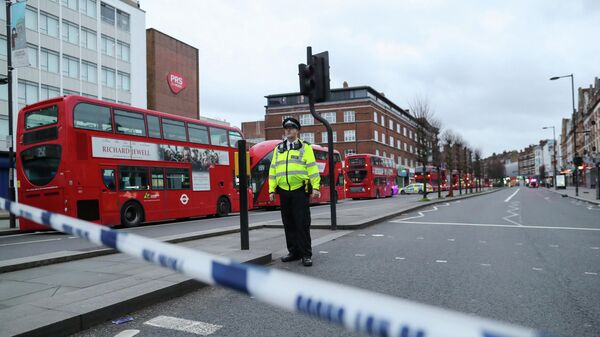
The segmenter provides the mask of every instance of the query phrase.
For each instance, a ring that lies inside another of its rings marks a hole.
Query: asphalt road
[[[77,237],[55,232],[39,232],[33,233],[0,236],[0,261],[61,251],[84,251],[98,249],[98,247]],[[154,238],[172,235],[233,226],[239,226],[239,215],[235,214],[230,216],[221,218],[201,218],[192,220],[149,224],[134,228],[123,228],[117,230],[131,232],[148,237]],[[345,210],[350,211],[355,210],[359,207],[368,209],[370,205],[387,205],[391,208],[396,207],[399,203],[414,202],[421,197],[417,195],[397,195],[392,198],[372,200],[344,200],[337,205],[338,215],[343,215]],[[249,212],[249,224],[262,223],[281,223],[281,218],[279,210],[273,211],[258,210]],[[328,204],[324,205],[316,205],[311,207],[313,219],[328,217],[330,213]],[[436,196],[430,195],[430,199]]]
[[[314,248],[314,267],[306,268],[296,263],[272,262],[272,267],[364,288],[398,297],[539,329],[561,336],[600,336],[600,207],[578,202],[543,189],[513,188],[483,196],[444,204],[404,215],[396,219],[357,231]],[[119,325],[108,322],[81,333],[76,336],[133,336],[193,336],[197,334],[175,330],[191,324],[212,336],[353,336],[337,327],[300,315],[284,312],[258,302],[254,299],[221,288],[209,287],[130,314],[134,321]]]

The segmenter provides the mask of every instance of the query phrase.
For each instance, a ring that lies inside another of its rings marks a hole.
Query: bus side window
[[[111,191],[116,191],[115,169],[102,169],[102,175],[104,184],[107,189]]]

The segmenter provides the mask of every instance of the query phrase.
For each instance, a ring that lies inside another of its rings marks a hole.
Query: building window
[[[326,113],[322,113],[321,116],[326,119],[329,123],[336,123],[336,112],[324,112]]]
[[[410,145],[410,153],[413,153],[413,147],[414,146]]]
[[[109,5],[102,2],[101,5],[101,20],[111,25],[114,25],[115,21],[115,8]]]
[[[105,35],[101,35],[101,53],[109,56],[115,56],[115,42],[114,38],[109,37]]]
[[[401,132],[401,128],[400,124],[396,124],[396,131],[399,135]]]
[[[6,37],[0,35],[0,60],[6,60],[7,58],[7,52]],[[0,8],[0,12],[2,11]]]
[[[281,119],[282,123],[283,123],[283,121],[287,118],[291,118],[289,117],[293,118],[293,116],[291,115],[285,115],[283,116],[282,117],[282,121]]]
[[[78,44],[79,40],[79,28],[76,24],[63,20],[62,33],[62,40],[73,44]]]
[[[386,151],[383,151],[383,155],[381,156],[386,157],[387,157],[387,155]]]
[[[398,138],[397,143],[397,148],[400,149],[401,149],[401,142]]]
[[[27,6],[26,9],[26,17],[25,21],[26,25],[26,28],[33,30],[37,32],[38,30],[38,15],[37,10],[31,7]],[[6,11],[1,10],[0,11],[4,12]]]
[[[392,119],[389,119],[388,124],[389,122],[389,129],[394,130],[394,123]]]
[[[377,123],[378,121],[378,114],[375,110],[374,112],[374,122]]]
[[[389,144],[392,148],[394,145],[394,140],[393,136],[389,136]]]
[[[344,122],[355,122],[355,111],[344,111]]]
[[[40,53],[40,68],[45,71],[53,73],[59,73],[59,54],[56,52],[47,49],[41,48]]]
[[[130,27],[130,18],[129,14],[120,10],[117,10],[117,24],[118,28],[124,31],[129,31]]]
[[[62,5],[66,7],[76,11],[78,10],[78,0],[62,0]]]
[[[79,59],[66,55],[63,54],[63,75],[67,77],[75,78],[79,79]]]
[[[403,129],[403,134],[406,138],[407,134],[407,129],[405,126]]]
[[[303,114],[301,115],[300,116],[300,121],[301,126],[309,125],[313,125],[314,123],[314,117],[310,114]]]
[[[117,58],[124,61],[129,62],[130,60],[130,45],[126,43],[121,41],[117,41]]]
[[[377,142],[379,139],[379,135],[377,130],[374,130],[374,140]]]
[[[328,142],[327,137],[328,132],[322,132],[321,135],[322,135],[322,139],[321,143],[326,143]],[[334,130],[332,134],[333,138],[333,141],[334,143],[337,142],[337,132],[335,131]]]
[[[107,87],[114,88],[115,86],[115,70],[111,68],[106,67],[102,67],[101,72],[101,83],[102,85]]]
[[[47,35],[58,38],[59,36],[58,31],[59,33],[59,22],[57,17],[47,13],[41,11],[40,20],[40,32]]]
[[[356,131],[354,130],[345,130],[344,133],[344,141],[348,142],[357,140],[356,139]]]
[[[97,4],[96,0],[80,0],[80,9],[81,13],[93,18],[96,18],[97,14]]]
[[[39,101],[38,83],[20,80],[18,82],[18,102],[20,107],[21,107],[27,104],[31,104]]]
[[[404,143],[404,151],[408,151],[408,148],[407,143]]]
[[[97,40],[97,36],[95,31],[86,28],[82,28],[81,33],[81,46],[88,49],[92,50],[96,50]]]
[[[299,138],[310,143],[314,143],[314,133],[301,133]]]
[[[347,149],[344,151],[344,155],[346,156],[351,155],[356,153],[355,149]]]
[[[40,98],[40,100],[44,100],[60,96],[60,88],[47,85],[41,85]]]
[[[27,48],[28,58],[30,65],[30,67],[35,68],[37,69],[39,64],[38,51],[38,50],[37,46],[28,43]]]
[[[81,79],[85,81],[93,83],[97,83],[97,66],[95,63],[84,61],[82,61]]]
[[[384,134],[382,131],[381,138],[381,142],[385,144],[386,142],[385,132]]]
[[[126,91],[130,91],[130,76],[128,73],[122,72],[119,71],[117,77],[117,88]]]
[[[376,149],[376,155],[379,156],[380,152],[379,153],[379,149]]]
[[[408,133],[409,135],[409,139],[412,139],[413,138],[412,131],[411,130],[407,131],[410,133]]]

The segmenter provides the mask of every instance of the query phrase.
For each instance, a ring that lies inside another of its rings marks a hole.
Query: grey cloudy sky
[[[559,134],[561,118],[571,115],[570,80],[548,81],[549,77],[574,73],[576,86],[588,87],[600,73],[600,46],[597,42],[600,29],[600,0],[544,1],[444,1],[440,0],[364,1],[343,0],[323,1],[244,1],[140,0],[141,6],[146,12],[147,27],[155,28],[198,48],[200,55],[200,113],[207,116],[224,118],[238,126],[241,122],[264,118],[265,95],[298,91],[297,64],[306,62],[306,46],[313,46],[313,52],[330,51],[331,88],[340,87],[345,80],[352,86],[370,85],[404,109],[416,95],[427,96],[443,126],[459,133],[473,146],[481,149],[485,155],[511,149],[519,149],[542,138],[552,138],[552,132],[540,129],[545,125],[555,125]]]

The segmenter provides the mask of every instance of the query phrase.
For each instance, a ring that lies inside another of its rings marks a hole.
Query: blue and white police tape
[[[342,326],[346,329],[374,336],[391,337],[535,337],[550,336],[537,331],[443,309],[381,294],[274,269],[239,263],[229,259],[139,236],[131,233],[119,232],[93,223],[13,202],[0,198],[0,207],[16,215],[98,244],[114,248],[121,252],[176,271],[208,284],[224,286],[253,296],[258,300],[289,311],[303,313]]]

